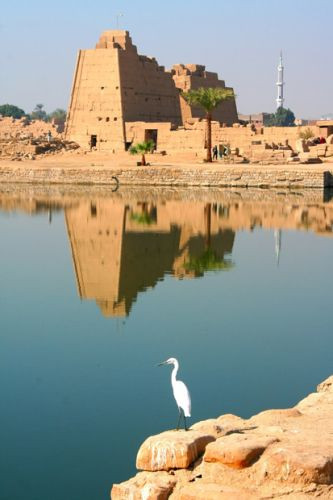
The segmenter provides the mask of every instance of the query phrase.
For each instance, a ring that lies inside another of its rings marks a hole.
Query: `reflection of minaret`
[[[284,74],[284,69],[282,57],[282,50],[280,53],[280,58],[278,68],[278,79],[277,83],[278,91],[276,102],[277,102],[277,108],[282,107],[283,107],[284,101],[284,80],[283,82]]]
[[[274,230],[275,246],[275,251],[277,266],[279,265],[280,256],[281,248],[281,240],[282,232],[280,229],[276,229]]]

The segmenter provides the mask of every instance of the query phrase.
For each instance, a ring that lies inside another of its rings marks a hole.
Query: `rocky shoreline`
[[[285,498],[298,500],[313,498],[333,499],[333,375],[317,386],[317,392],[308,395],[293,408],[266,410],[248,419],[229,414],[194,424],[189,431],[168,431],[148,438],[141,446],[138,452],[136,464],[140,472],[133,478],[120,484],[114,484],[111,491],[111,500],[215,500],[280,499]]]

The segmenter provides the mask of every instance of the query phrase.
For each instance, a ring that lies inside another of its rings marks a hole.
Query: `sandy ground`
[[[15,168],[19,167],[36,168],[43,168],[47,167],[54,168],[102,167],[109,168],[123,167],[134,168],[144,168],[136,165],[140,157],[133,157],[126,153],[113,155],[98,152],[76,153],[75,152],[49,156],[43,156],[35,160],[14,161],[6,160],[0,160],[0,168]],[[151,166],[162,167],[171,166],[169,167],[194,168],[201,168],[219,170],[241,168],[239,169],[266,170],[282,170],[295,171],[307,169],[310,171],[333,171],[333,161],[320,164],[313,164],[309,165],[301,164],[270,165],[250,164],[226,163],[219,161],[208,164],[204,163],[201,158],[189,160],[182,159],[175,156],[147,155],[147,161]]]

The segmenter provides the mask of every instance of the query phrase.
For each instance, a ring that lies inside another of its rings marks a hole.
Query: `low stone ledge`
[[[176,478],[170,475],[166,472],[151,473],[149,472],[140,472],[133,478],[125,482],[118,484],[114,484],[111,491],[111,500],[126,500],[130,499],[135,500],[140,500],[144,499],[149,500],[167,500],[169,497],[177,481]]]
[[[333,392],[333,376],[330,377],[321,383],[317,386],[317,392]]]
[[[0,166],[0,182],[68,184],[105,185],[114,185],[116,176],[120,185],[173,186],[201,186],[224,187],[261,187],[298,188],[323,188],[327,186],[333,186],[333,166],[331,170],[327,167],[315,168],[307,167],[283,166],[283,170],[273,166],[255,168],[247,166],[203,167],[199,165],[169,166],[128,167],[123,166],[97,167],[70,167],[40,166],[36,167],[28,166]]]
[[[268,446],[278,441],[278,439],[271,437],[259,436],[248,434],[232,434],[220,438],[207,446],[204,456],[204,461],[209,462],[218,462],[234,469],[240,469],[251,466],[262,454],[266,450]]]
[[[333,447],[321,447],[315,446],[307,447],[301,444],[292,443],[288,445],[278,445],[267,453],[263,459],[261,470],[263,477],[287,482],[307,484],[313,483],[320,484],[331,484],[333,480]]]
[[[207,434],[214,436],[216,439],[223,436],[236,432],[240,432],[245,429],[248,425],[247,421],[235,415],[231,414],[226,414],[214,419],[210,419],[198,422],[192,425],[191,429]]]
[[[199,482],[185,486],[170,496],[170,500],[258,500],[258,497],[250,493],[235,487],[231,487],[220,485],[215,483]]]
[[[249,419],[249,424],[264,425],[279,425],[288,419],[293,418],[297,418],[303,415],[297,408],[287,408],[285,409],[276,409],[266,410],[254,416]]]
[[[138,452],[136,462],[137,469],[148,471],[159,471],[182,468],[186,468],[192,464],[199,456],[203,454],[207,444],[215,440],[215,437],[195,430],[187,431],[167,431],[157,435],[149,437],[141,446]]]
[[[198,422],[195,424],[191,426],[191,430],[193,430],[201,432],[206,434],[211,435],[217,438],[223,435],[224,431],[222,427],[217,421],[217,419],[209,419],[207,420]]]

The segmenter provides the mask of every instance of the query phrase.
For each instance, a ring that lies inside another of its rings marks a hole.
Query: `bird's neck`
[[[176,381],[176,377],[178,372],[179,366],[178,362],[175,362],[174,365],[174,367],[171,374],[171,381],[173,385]]]

